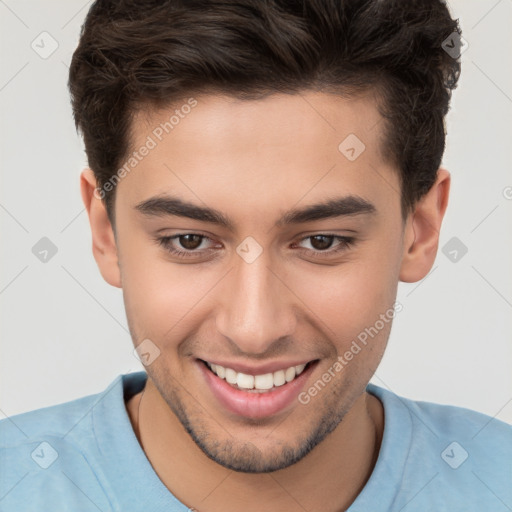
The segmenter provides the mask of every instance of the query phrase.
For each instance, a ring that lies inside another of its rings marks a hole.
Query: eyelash
[[[320,233],[322,234],[310,235],[301,239],[300,242],[315,237],[322,236],[338,240],[340,243],[337,249],[333,250],[327,249],[324,251],[305,249],[302,248],[301,252],[305,251],[313,255],[314,258],[323,258],[328,257],[346,250],[353,246],[356,242],[354,237],[341,236],[327,233]],[[159,245],[161,246],[173,256],[176,256],[183,259],[194,257],[201,254],[201,251],[193,250],[188,251],[177,249],[171,247],[171,241],[187,235],[194,235],[202,237],[201,243],[205,240],[211,240],[207,236],[196,233],[180,233],[175,235],[155,238]],[[207,252],[215,249],[211,249],[202,252]]]

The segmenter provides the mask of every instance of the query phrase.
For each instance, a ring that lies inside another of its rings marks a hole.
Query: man
[[[76,125],[83,133],[90,168],[81,173],[81,192],[91,225],[94,255],[104,280],[122,289],[131,336],[146,371],[119,376],[104,392],[1,421],[2,510],[255,511],[506,510],[512,507],[512,427],[475,411],[405,399],[369,382],[384,353],[395,314],[402,309],[396,298],[398,281],[415,282],[426,276],[433,264],[449,195],[450,173],[440,165],[445,143],[444,120],[461,63],[442,47],[460,44],[458,25],[441,1],[211,1],[98,2],[90,8],[71,65],[69,82]]]

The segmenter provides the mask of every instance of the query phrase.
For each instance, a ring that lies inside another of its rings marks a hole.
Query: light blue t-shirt
[[[13,416],[0,421],[0,512],[99,512],[115,511],[132,512],[186,512],[188,508],[174,497],[157,476],[136,438],[125,407],[125,401],[144,387],[148,375],[143,371],[119,376],[102,392],[65,403]],[[382,442],[377,462],[369,480],[350,508],[349,512],[412,511],[510,512],[512,508],[512,426],[488,416],[466,409],[406,399],[370,383],[366,390],[380,399],[384,407],[385,424]],[[201,511],[199,504],[190,504]]]

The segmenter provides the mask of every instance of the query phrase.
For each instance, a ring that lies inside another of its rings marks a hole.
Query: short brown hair
[[[133,114],[147,106],[164,107],[192,94],[225,93],[241,99],[258,99],[274,92],[295,93],[306,90],[319,90],[349,96],[369,91],[375,94],[384,123],[381,153],[400,172],[402,212],[406,213],[434,184],[445,147],[445,116],[460,74],[460,61],[449,55],[441,45],[454,33],[461,34],[458,20],[452,20],[445,2],[438,0],[96,0],[90,8],[81,30],[79,43],[71,62],[68,82],[76,128],[82,132],[88,161],[100,188],[113,176],[130,151]],[[103,197],[110,218],[113,222],[115,188]]]

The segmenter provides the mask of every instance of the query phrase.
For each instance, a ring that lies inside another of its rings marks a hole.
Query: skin
[[[323,512],[345,510],[362,490],[376,462],[384,427],[383,404],[364,390],[383,356],[392,323],[388,323],[307,405],[296,402],[285,411],[256,422],[227,412],[215,399],[198,370],[197,360],[228,360],[254,365],[277,360],[319,360],[304,387],[306,391],[348,350],[353,339],[394,305],[399,281],[416,282],[430,271],[437,252],[439,232],[448,200],[450,175],[441,167],[435,184],[404,220],[400,210],[400,185],[397,171],[381,159],[380,144],[382,121],[371,96],[351,99],[310,91],[293,95],[273,95],[258,101],[243,101],[220,95],[197,96],[198,105],[116,186],[115,234],[102,201],[93,194],[97,184],[90,168],[81,174],[81,192],[91,223],[93,253],[103,277],[110,285],[122,288],[129,326],[135,347],[148,337],[161,353],[147,368],[148,380],[145,390],[128,401],[126,409],[143,449],[160,479],[179,500],[196,510],[213,512],[305,510]],[[207,222],[173,216],[147,217],[133,207],[142,201],[163,192],[222,211],[235,225],[234,232]],[[277,227],[273,224],[286,211],[350,193],[373,203],[376,213],[318,220],[302,224]],[[172,246],[180,250],[203,251],[203,255],[184,259],[170,255],[154,238],[185,232],[208,236],[195,250],[175,239]],[[133,123],[133,148],[139,148],[150,133],[174,111],[174,107],[135,116]],[[364,152],[352,163],[337,148],[351,132],[367,146]],[[325,249],[309,237],[325,233],[356,238],[354,244],[336,253],[326,254],[340,246],[336,239]],[[235,250],[248,235],[256,239],[264,252],[250,265]]]

